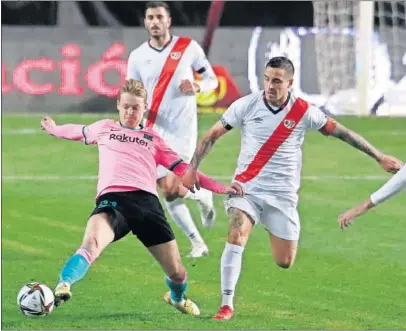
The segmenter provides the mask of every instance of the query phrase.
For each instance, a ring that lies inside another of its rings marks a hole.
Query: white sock
[[[186,194],[183,198],[183,199],[196,200],[197,200],[197,198],[196,193],[194,193],[189,190],[188,190]],[[197,192],[197,190],[194,191]]]
[[[202,189],[198,190],[196,188],[195,193],[194,193],[189,190],[183,198],[183,199],[187,199],[191,200],[200,201],[206,198],[207,196],[207,190],[200,188]]]
[[[193,221],[192,217],[189,210],[182,200],[183,199],[177,199],[171,202],[165,201],[166,209],[167,207],[168,212],[173,220],[182,230],[187,237],[188,237],[192,244],[204,244],[204,241],[199,232]]]
[[[227,242],[222,254],[221,261],[221,282],[222,298],[222,302],[221,306],[227,305],[234,309],[233,302],[235,290],[236,285],[241,272],[242,258],[244,247],[236,245],[231,244]]]

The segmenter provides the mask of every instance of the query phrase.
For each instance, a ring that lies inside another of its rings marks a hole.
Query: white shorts
[[[246,195],[243,197],[229,197],[224,203],[227,214],[230,207],[233,207],[241,210],[248,214],[256,224],[261,222],[269,232],[278,237],[287,240],[293,240],[297,241],[299,239],[300,229],[300,219],[297,210],[297,206],[294,204],[289,202],[272,205],[261,199],[250,195]]]

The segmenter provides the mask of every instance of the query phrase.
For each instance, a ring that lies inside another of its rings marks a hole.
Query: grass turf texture
[[[199,227],[210,248],[210,257],[195,261],[196,265],[184,258],[189,277],[189,296],[199,304],[202,314],[199,319],[183,315],[162,301],[166,288],[162,270],[132,234],[107,249],[91,268],[86,277],[74,286],[72,300],[45,318],[38,319],[23,317],[16,304],[16,295],[22,285],[32,280],[43,282],[53,288],[63,263],[80,245],[87,218],[94,206],[95,179],[73,180],[75,176],[95,176],[97,169],[97,148],[50,137],[39,131],[40,116],[2,116],[3,193],[2,226],[2,329],[282,329],[406,329],[406,280],[405,208],[405,196],[400,196],[388,202],[361,218],[348,230],[341,232],[336,223],[338,214],[366,197],[384,183],[386,175],[373,160],[334,138],[327,138],[316,132],[307,133],[304,149],[304,163],[300,207],[302,232],[297,260],[291,270],[281,270],[274,264],[270,250],[268,235],[261,226],[255,228],[244,254],[243,271],[237,288],[235,319],[226,323],[209,320],[220,305],[220,259],[227,235],[227,220],[220,195],[215,197],[218,214],[216,226],[209,230]],[[405,160],[406,119],[368,118],[341,118],[341,122],[360,133],[382,150]],[[239,149],[239,132],[233,130],[216,144],[201,168],[207,173],[216,176],[229,176],[233,174]],[[56,123],[92,123],[103,115],[55,115]],[[171,220],[183,257],[190,251],[188,241]],[[201,134],[217,120],[218,115],[201,115],[199,129]],[[62,176],[61,180],[22,180],[19,176]],[[329,179],[323,176],[361,176],[355,180],[335,178]],[[195,220],[200,223],[196,206],[192,201],[190,205]],[[361,179],[367,175],[384,177],[379,179]],[[322,176],[313,180],[307,176]]]

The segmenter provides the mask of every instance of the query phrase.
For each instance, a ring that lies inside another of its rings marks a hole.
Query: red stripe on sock
[[[89,264],[92,264],[95,260],[96,258],[89,252],[84,248],[79,248],[76,252],[76,254],[78,254],[84,257]]]

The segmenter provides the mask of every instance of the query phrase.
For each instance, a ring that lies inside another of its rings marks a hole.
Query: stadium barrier
[[[24,27],[3,27],[2,39],[2,104],[4,112],[108,112],[115,111],[115,97],[121,84],[125,78],[127,57],[132,50],[146,40],[146,31],[141,28],[70,28]],[[310,96],[312,102],[316,103],[320,100],[316,58],[314,33],[304,33],[301,29],[246,28],[221,28],[216,31],[210,52],[210,60],[218,76],[220,84],[216,91],[198,96],[199,111],[221,113],[229,104],[242,95],[258,90],[262,85],[262,76],[265,63],[270,56],[286,54],[293,60],[297,69],[295,84],[295,88]],[[179,28],[172,31],[178,35],[187,35],[199,41],[203,38],[204,28]]]

